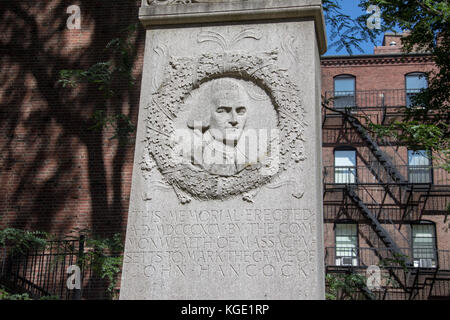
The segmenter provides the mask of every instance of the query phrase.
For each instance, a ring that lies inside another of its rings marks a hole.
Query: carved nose
[[[230,120],[229,122],[233,127],[237,125],[239,123],[234,119]]]
[[[232,112],[231,118],[229,122],[232,126],[236,126],[238,124],[237,119],[237,117],[236,113]]]

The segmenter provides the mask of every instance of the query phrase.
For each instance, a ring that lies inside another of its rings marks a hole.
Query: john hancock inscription
[[[314,272],[314,261],[316,252],[314,214],[310,209],[262,209],[186,210],[134,212],[144,218],[146,222],[131,225],[127,240],[137,250],[125,254],[124,260],[132,276],[144,275],[144,279],[171,277],[177,278],[208,277],[227,279],[233,278],[278,277],[287,278],[294,277],[306,282]]]

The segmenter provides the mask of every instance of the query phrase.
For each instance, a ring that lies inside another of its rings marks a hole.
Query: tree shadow
[[[141,62],[139,57],[143,55],[145,30],[139,27],[132,41],[136,49],[133,57],[136,81],[134,88],[119,83],[114,86],[115,96],[105,101],[103,94],[93,86],[81,86],[75,89],[65,89],[58,83],[60,69],[86,69],[93,64],[110,59],[112,53],[105,50],[106,43],[119,36],[119,31],[132,24],[138,23],[138,9],[141,2],[127,0],[105,1],[80,0],[74,1],[55,0],[50,2],[8,1],[0,7],[0,118],[0,162],[1,166],[0,177],[1,186],[0,199],[0,228],[11,227],[46,231],[61,237],[67,236],[73,230],[90,229],[94,236],[109,237],[115,233],[125,233],[133,160],[134,144],[122,145],[116,140],[110,140],[107,132],[90,130],[93,124],[92,116],[96,110],[104,110],[110,114],[125,113],[136,124],[139,106]],[[67,30],[67,8],[75,3],[81,7],[82,30]]]
[[[0,43],[0,125],[2,136],[0,140],[1,183],[0,226],[41,230],[65,237],[72,229],[90,229],[95,235],[106,236],[125,231],[128,206],[129,189],[132,167],[134,146],[130,144],[125,146],[118,144],[116,140],[109,140],[106,132],[92,131],[92,116],[96,110],[104,110],[108,113],[125,113],[137,124],[140,87],[139,83],[141,66],[137,62],[142,54],[144,46],[144,29],[139,27],[133,40],[136,49],[133,58],[137,72],[137,84],[132,88],[117,83],[114,88],[116,95],[105,102],[101,92],[93,86],[83,86],[73,89],[64,88],[58,83],[60,69],[86,69],[93,64],[111,59],[111,53],[105,50],[106,44],[112,39],[118,37],[118,31],[138,22],[138,9],[141,2],[127,0],[105,1],[80,0],[76,1],[55,0],[50,2],[8,1],[0,7]],[[82,30],[68,30],[66,26],[68,6],[78,4],[81,8]]]

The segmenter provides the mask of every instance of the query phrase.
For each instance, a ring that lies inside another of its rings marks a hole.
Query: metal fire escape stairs
[[[350,110],[338,110],[325,107],[326,108],[341,114],[352,126],[357,131],[361,138],[367,145],[376,158],[386,171],[391,178],[397,183],[401,185],[405,184],[405,180],[389,159],[380,148],[374,139],[372,138],[364,127],[356,117],[350,115]],[[387,231],[382,227],[375,214],[374,215],[355,190],[355,187],[351,185],[346,185],[345,190],[346,193],[359,209],[362,214],[369,220],[372,227],[375,232],[388,249],[392,253],[394,257],[403,257],[404,254]],[[387,189],[386,192],[390,192]]]
[[[399,198],[395,197],[388,184],[384,184],[385,194],[383,198],[383,202],[388,193],[395,203],[404,209],[402,220],[408,216],[408,209],[412,209],[410,206],[413,196],[413,188],[398,170],[386,154],[381,149],[376,141],[372,138],[367,130],[355,116],[351,115],[350,109],[338,110],[324,106],[325,108],[341,114],[346,121],[351,125],[368,147],[377,160],[385,170],[392,182],[400,188]],[[345,187],[345,193],[352,201],[363,215],[369,220],[372,228],[396,260],[401,262],[406,269],[404,281],[400,281],[399,276],[394,272],[390,272],[404,291],[410,294],[409,299],[413,299],[421,288],[419,281],[420,270],[414,267],[396,243],[387,230],[383,228],[377,217],[369,208],[359,195],[355,186],[348,183]],[[372,298],[372,293],[366,288],[369,292],[364,292],[367,297]],[[380,181],[382,178],[374,174]]]
[[[359,134],[361,138],[366,144],[372,153],[385,170],[392,182],[398,187],[400,191],[398,196],[395,196],[390,188],[389,184],[384,184],[384,188],[386,192],[404,212],[402,218],[403,221],[408,215],[412,209],[411,204],[413,201],[413,191],[412,187],[399,171],[386,154],[381,149],[376,141],[370,135],[358,119],[347,112],[343,113],[345,118]]]
[[[362,139],[367,145],[376,158],[386,171],[393,180],[394,182],[405,185],[406,181],[401,174],[392,163],[389,159],[380,148],[374,139],[372,138],[364,127],[356,117],[346,115],[347,120],[359,134]]]
[[[392,253],[394,257],[399,257],[403,256],[403,252],[401,250],[387,231],[383,228],[375,215],[371,211],[351,186],[346,186],[346,192],[349,197],[354,203],[365,217],[370,221],[370,224],[375,232],[388,249]]]
[[[410,293],[410,300],[413,296],[413,293],[418,291],[418,270],[411,269],[412,265],[386,229],[384,229],[377,218],[359,196],[352,186],[347,185],[346,192],[349,197],[355,204],[363,215],[369,220],[372,228],[391,253],[393,257],[403,265],[407,267],[407,271],[405,274],[405,280],[401,282],[398,275],[394,272],[390,272],[405,291]],[[400,192],[400,200],[395,198],[387,185],[385,187],[386,194],[389,194],[396,203],[401,206],[406,199],[406,205],[404,210],[403,218],[407,215],[408,205],[412,196],[412,190],[401,174],[381,149],[375,140],[371,137],[366,129],[357,118],[346,113],[344,117],[358,133],[378,161],[395,184],[399,186],[406,196],[404,201]],[[414,279],[411,286],[411,277]]]
[[[406,191],[407,203],[411,197],[411,190],[405,179],[388,157],[381,149],[376,141],[370,135],[366,129],[357,118],[346,113],[345,118],[359,134],[361,138],[366,144],[375,157],[395,184],[401,186],[399,187]],[[373,225],[375,231],[390,250],[398,255],[402,253],[389,234],[381,225],[376,217],[368,208],[365,203],[361,200],[356,192],[348,188],[348,194],[350,197],[361,210],[366,217],[370,220]],[[400,193],[400,199],[396,198],[385,184],[385,190],[397,204],[401,206],[404,202],[402,195]]]

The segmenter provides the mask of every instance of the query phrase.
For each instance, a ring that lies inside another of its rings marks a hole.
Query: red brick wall
[[[415,56],[405,59],[398,56],[387,57],[367,56],[366,57],[342,58],[325,58],[322,62],[322,88],[323,92],[334,90],[334,77],[338,75],[345,74],[356,76],[355,86],[357,90],[405,89],[405,75],[412,72],[424,72],[433,71],[434,65],[429,56]]]
[[[96,110],[105,109],[109,114],[120,113],[126,114],[136,123],[138,110],[144,39],[144,30],[140,26],[133,40],[136,50],[134,69],[136,84],[130,92],[125,82],[113,85],[117,96],[105,102],[103,94],[93,86],[83,85],[75,89],[65,88],[58,84],[59,72],[63,69],[85,69],[95,63],[108,60],[111,53],[105,49],[106,43],[120,35],[120,31],[131,24],[138,23],[138,10],[141,1],[123,0],[108,1],[94,0],[54,0],[50,1],[3,1],[0,10],[0,45],[1,49],[0,72],[0,229],[7,226],[42,230],[63,236],[87,228],[98,234],[109,235],[118,232],[124,232],[126,224],[133,158],[134,142],[125,147],[119,146],[111,131],[96,132],[88,129],[93,125],[92,116]],[[66,23],[69,16],[66,12],[69,5],[80,5],[81,13],[81,30],[67,30]]]
[[[412,72],[425,72],[434,71],[435,67],[429,55],[414,55],[404,58],[394,54],[390,56],[381,55],[345,57],[327,57],[322,60],[322,92],[323,96],[327,91],[332,92],[334,88],[334,77],[343,74],[352,75],[356,78],[355,85],[357,91],[397,89],[405,90],[405,75]],[[368,158],[370,151],[361,141],[357,133],[353,130],[343,131],[344,123],[341,119],[329,119],[328,124],[335,125],[330,130],[326,125],[323,131],[324,135],[323,160],[323,166],[334,166],[334,148],[342,146],[353,146],[357,151],[357,166],[364,165],[363,160]],[[450,224],[442,212],[434,215],[429,213],[422,215],[422,219],[432,221],[436,224],[437,246],[439,250],[449,250],[450,238],[449,228]],[[398,148],[382,147],[383,151],[391,157],[398,164],[407,164],[407,148],[403,146]],[[333,228],[334,222],[328,221],[325,226],[325,246],[333,247],[335,234]],[[449,175],[442,170],[435,170],[434,183],[439,184],[448,183]],[[409,224],[405,224],[399,231],[406,237],[410,237]],[[360,246],[367,246],[360,234]],[[400,167],[401,174],[406,175],[406,168]],[[399,242],[402,247],[406,245],[399,235]],[[393,39],[386,37],[386,45]],[[382,202],[381,195],[375,200]],[[341,131],[335,128],[341,126]],[[448,252],[445,259],[449,259]]]
[[[139,103],[140,83],[144,44],[144,30],[140,26],[134,40],[136,50],[133,76],[138,80],[131,91],[123,82],[115,85],[116,96],[105,102],[101,93],[95,87],[83,85],[75,89],[64,89],[58,82],[59,72],[63,69],[85,69],[97,62],[109,60],[110,56],[105,47],[108,42],[119,35],[119,31],[131,24],[138,23],[138,10],[141,1],[125,0],[106,1],[98,0],[60,0],[32,2],[23,0],[3,2],[0,11],[0,44],[2,53],[0,60],[0,218],[0,229],[7,226],[43,230],[60,235],[76,234],[80,229],[90,229],[99,234],[108,235],[125,231],[131,181],[134,146],[132,141],[127,147],[119,146],[116,140],[111,140],[112,131],[95,132],[89,129],[92,125],[92,115],[96,110],[105,109],[111,114],[119,112],[126,114],[136,123]],[[433,65],[428,56],[416,56],[405,60],[397,56],[367,57],[327,58],[322,63],[323,92],[333,90],[333,77],[340,74],[353,74],[356,78],[356,90],[362,90],[404,88],[404,75],[411,72],[432,70]],[[79,5],[81,10],[81,30],[68,30],[66,8],[74,4]],[[333,165],[332,145],[324,149],[324,165]],[[443,220],[437,216],[438,232],[445,237]],[[335,234],[327,226],[326,233],[332,238]],[[361,149],[363,155],[367,150]]]

